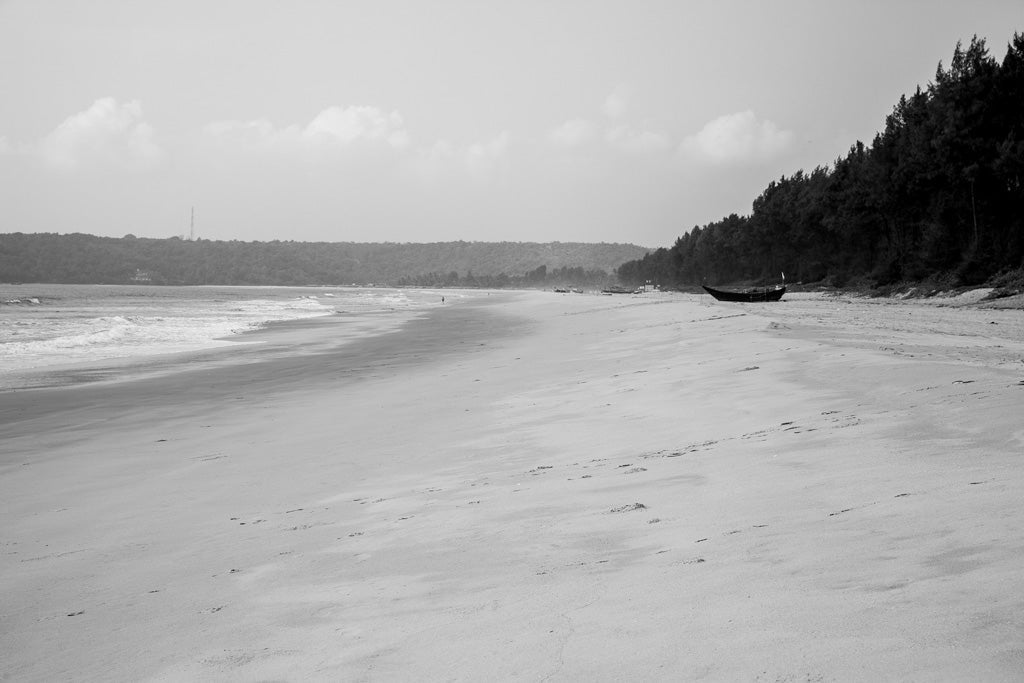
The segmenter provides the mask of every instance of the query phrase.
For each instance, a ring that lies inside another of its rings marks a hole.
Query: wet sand
[[[390,335],[334,348],[328,322],[271,329],[259,363],[215,366],[132,381],[0,394],[0,596],[0,677],[15,680],[475,680],[688,679],[737,680],[1015,679],[1024,668],[1022,604],[1024,441],[1024,317],[1021,312],[793,295],[777,305],[712,304],[707,297],[656,295],[636,297],[569,296],[513,292],[437,310]]]

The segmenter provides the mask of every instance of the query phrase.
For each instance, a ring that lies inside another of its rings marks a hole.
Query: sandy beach
[[[331,317],[273,327],[249,361],[60,388],[0,393],[0,680],[463,680],[1020,680],[1024,667],[1024,467],[1024,310],[984,308],[965,301],[893,301],[794,293],[776,305],[723,304],[689,295],[610,296],[498,291],[441,307],[387,334],[335,347]]]

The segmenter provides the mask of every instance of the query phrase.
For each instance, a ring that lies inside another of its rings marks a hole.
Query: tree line
[[[637,284],[647,281],[673,286],[777,279],[783,270],[789,279],[842,286],[857,283],[876,286],[935,278],[953,286],[978,284],[1023,267],[1024,249],[1024,34],[1015,34],[1001,63],[989,54],[984,40],[974,37],[966,49],[958,42],[948,69],[939,63],[934,82],[900,99],[869,146],[858,141],[832,165],[774,180],[754,201],[750,215],[732,215],[690,230],[670,246],[619,266],[617,273],[622,282]]]
[[[186,285],[275,285],[358,284],[497,287],[604,284],[619,264],[647,253],[643,247],[627,244],[484,242],[396,243],[258,242],[136,238],[130,235],[118,239],[84,234],[0,233],[0,282],[31,282],[119,284],[137,282]]]
[[[605,287],[617,282],[614,272],[610,273],[600,268],[586,269],[580,266],[572,267],[565,266],[557,268],[548,269],[545,263],[536,268],[520,275],[509,275],[503,272],[496,275],[475,275],[471,269],[461,277],[457,271],[451,271],[447,274],[435,272],[400,278],[396,286],[485,288],[489,289],[555,287]]]

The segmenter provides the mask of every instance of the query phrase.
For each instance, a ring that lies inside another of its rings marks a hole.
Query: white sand
[[[143,381],[112,386],[84,405],[68,400],[79,388],[32,394],[35,407],[52,405],[43,421],[16,413],[7,394],[7,423],[0,423],[0,679],[21,680],[964,680],[1019,680],[1024,670],[1024,467],[1024,313],[794,295],[775,305],[714,304],[689,296],[606,297],[524,293],[493,296],[496,305],[474,312],[480,332],[516,315],[507,332],[488,337],[435,322],[431,347],[403,358],[393,350],[301,361],[325,375],[296,389],[282,380],[253,389],[243,372],[230,378],[233,400],[193,399],[187,386],[162,383],[159,401]]]

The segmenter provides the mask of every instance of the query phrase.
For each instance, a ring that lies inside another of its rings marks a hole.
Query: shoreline
[[[270,398],[287,391],[312,391],[324,383],[356,381],[382,366],[394,371],[405,365],[429,361],[456,351],[462,344],[504,333],[510,325],[492,311],[482,324],[475,309],[500,304],[500,296],[422,311],[387,326],[362,325],[357,331],[348,327],[349,315],[344,313],[272,323],[266,327],[240,335],[238,346],[195,352],[186,352],[134,360],[126,364],[94,363],[59,369],[59,377],[71,377],[71,382],[0,392],[0,438],[20,437],[19,422],[26,421],[28,433],[41,428],[52,415],[71,410],[103,410],[119,413],[141,403],[148,409],[191,404],[209,404],[237,398],[239,393]],[[447,343],[448,332],[466,336],[454,346]],[[361,313],[352,317],[363,320],[374,315]]]
[[[1024,322],[1019,312],[1000,312],[997,326],[961,310],[794,299],[789,306],[724,305],[680,296],[567,297],[527,292],[438,310],[376,343],[261,363],[252,382],[223,370],[209,396],[167,378],[106,385],[106,403],[68,402],[35,423],[24,421],[3,438],[13,448],[0,478],[6,524],[0,542],[0,592],[9,598],[0,616],[0,649],[12,654],[0,673],[13,678],[254,679],[757,679],[1013,678],[1020,670],[1022,529],[1019,409],[1024,382],[1011,342]]]
[[[71,385],[88,382],[117,380],[169,372],[184,364],[214,365],[228,363],[239,354],[252,358],[258,354],[246,345],[261,345],[274,339],[263,332],[278,329],[279,325],[326,317],[338,318],[338,338],[355,338],[389,330],[425,309],[421,306],[395,306],[385,297],[366,297],[360,290],[350,299],[334,299],[334,293],[316,289],[322,296],[295,295],[302,288],[286,287],[211,287],[209,299],[189,298],[198,288],[171,287],[167,288],[90,285],[51,285],[34,300],[50,304],[31,306],[25,311],[28,326],[38,325],[44,336],[61,330],[55,339],[28,339],[25,344],[67,343],[72,351],[63,355],[44,349],[20,359],[16,350],[11,356],[10,366],[0,373],[0,392]],[[93,330],[88,323],[110,321],[141,330],[137,337],[135,329]],[[200,333],[190,337],[179,322],[187,319],[194,314]],[[120,345],[103,343],[104,333],[128,335],[129,343]],[[89,347],[92,334],[101,337],[97,348],[83,354],[73,353],[77,346]],[[61,315],[79,323],[61,327]],[[19,336],[16,331],[9,339],[17,348]],[[18,319],[0,321],[18,327]],[[152,342],[163,335],[163,346]]]

